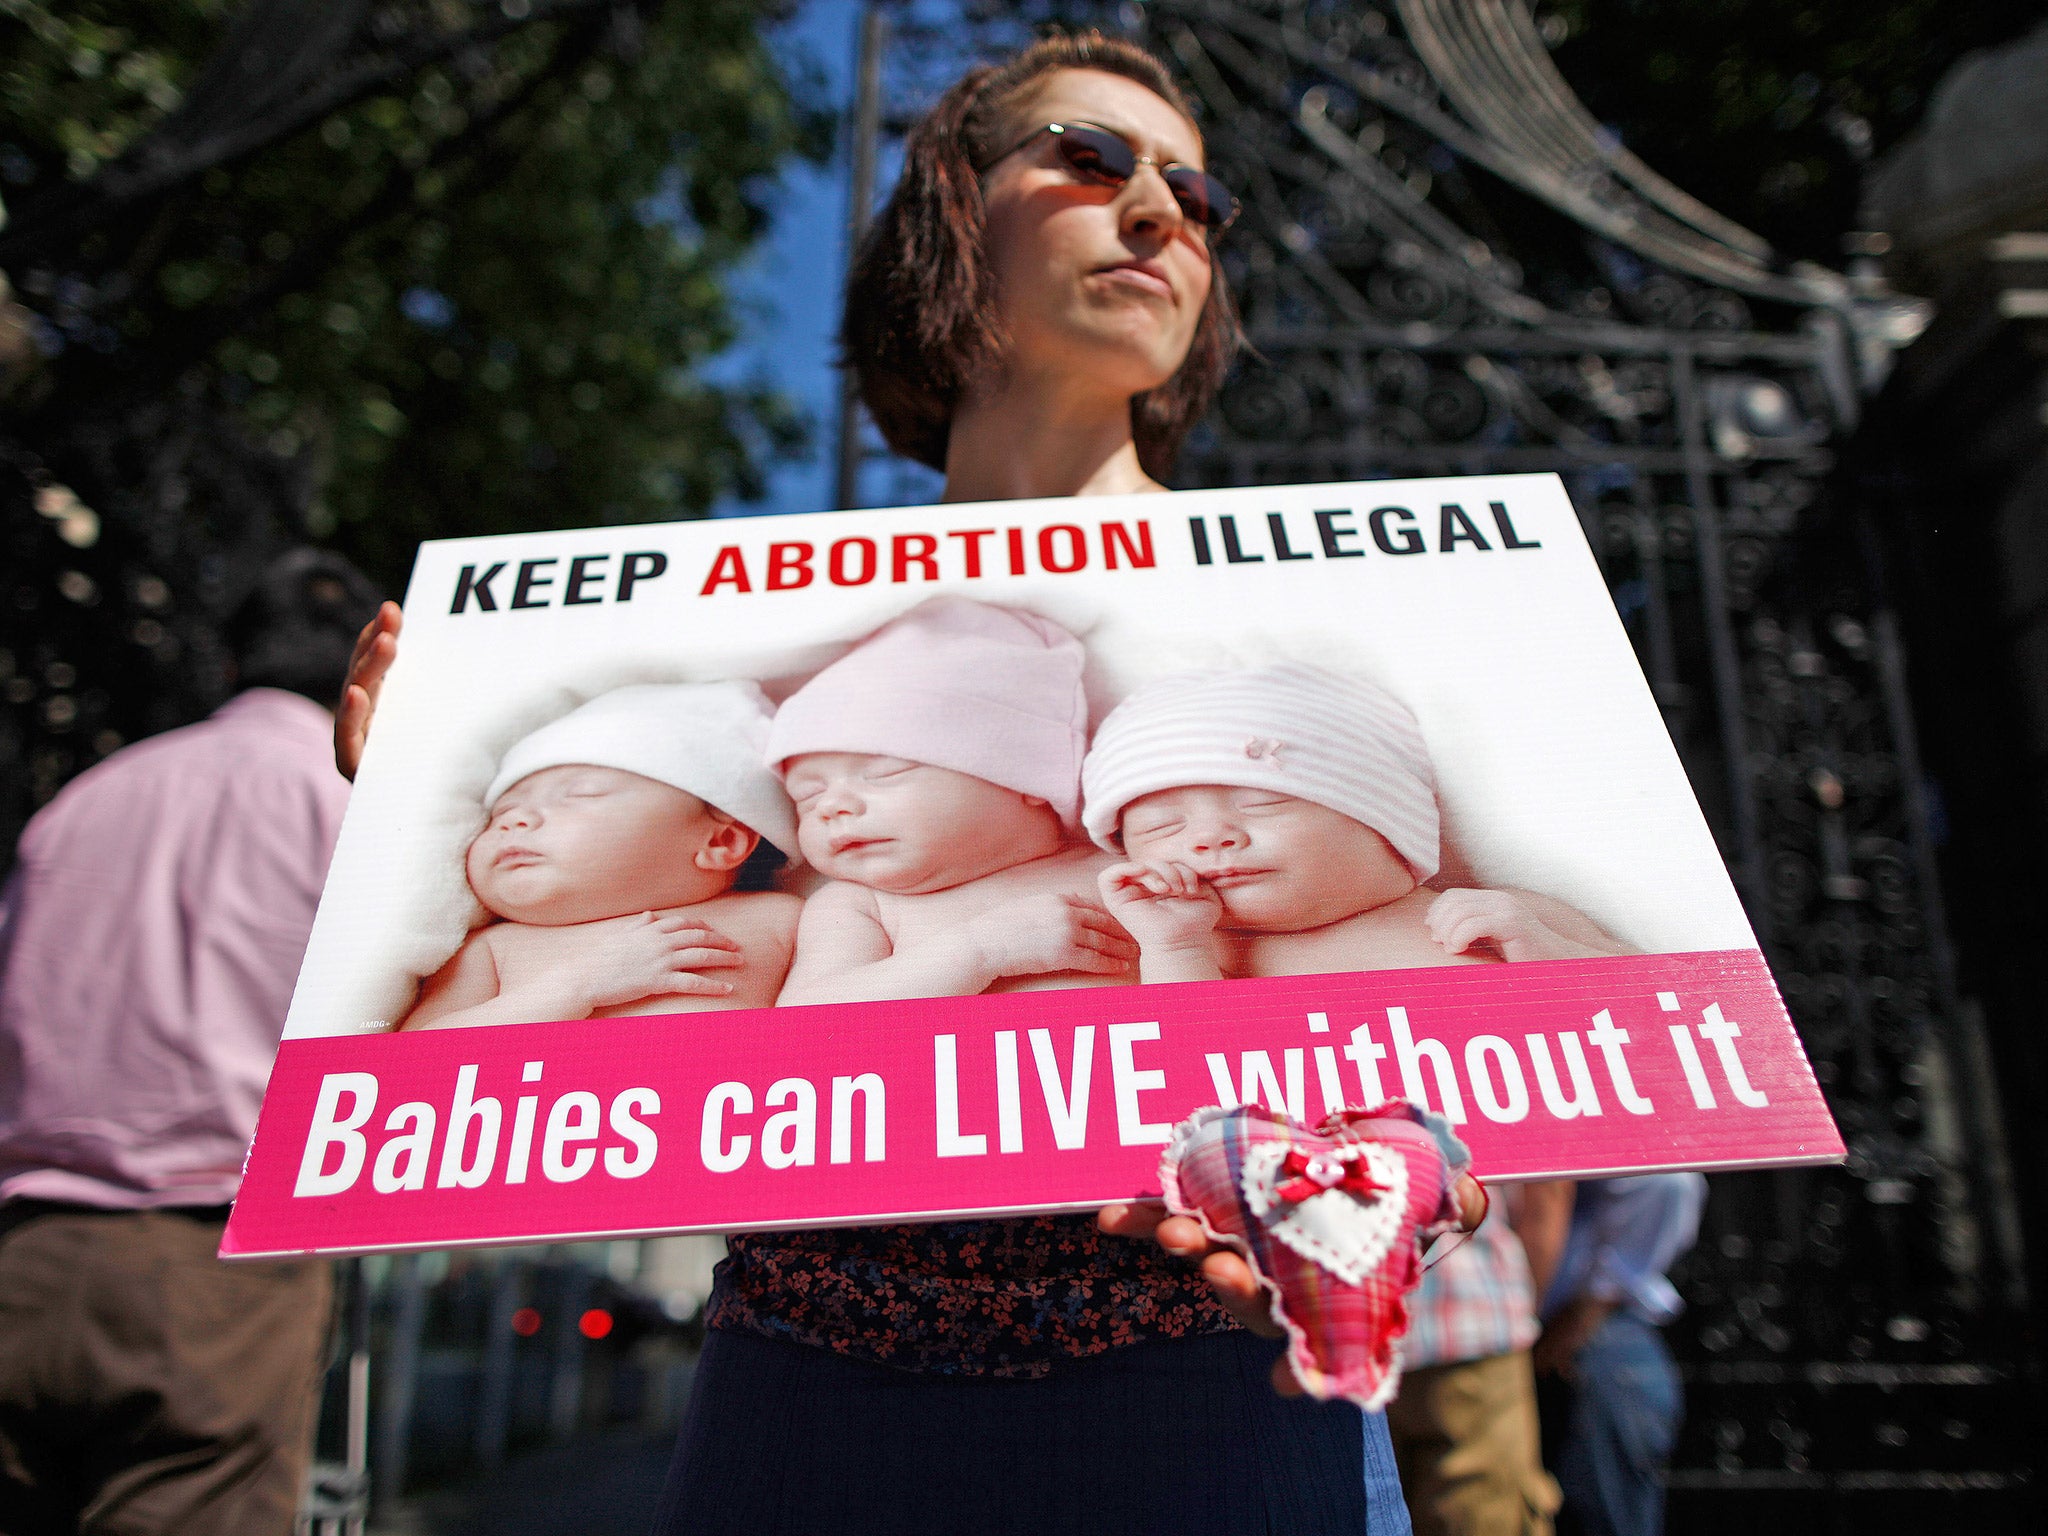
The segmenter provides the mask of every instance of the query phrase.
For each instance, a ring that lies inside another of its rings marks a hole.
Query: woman
[[[1038,1531],[1406,1531],[1382,1418],[1299,1398],[1273,1343],[1263,1294],[1236,1254],[1210,1250],[1194,1223],[1144,1206],[1111,1206],[1100,1215],[735,1237],[707,1315],[707,1342],[665,1501],[663,1529],[681,1532]],[[864,243],[849,285],[843,339],[869,408],[892,448],[944,470],[948,502],[1159,491],[1181,441],[1210,403],[1241,337],[1212,251],[1236,204],[1203,169],[1203,143],[1187,104],[1160,63],[1137,46],[1090,34],[1052,37],[958,82],[911,133],[900,185]],[[391,608],[365,636],[337,721],[337,757],[351,768],[397,633]]]

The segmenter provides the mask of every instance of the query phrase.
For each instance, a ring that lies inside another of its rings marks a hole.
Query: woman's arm
[[[1577,1186],[1572,1180],[1541,1180],[1516,1186],[1508,1203],[1507,1221],[1523,1245],[1539,1307],[1555,1274],[1568,1237]]]

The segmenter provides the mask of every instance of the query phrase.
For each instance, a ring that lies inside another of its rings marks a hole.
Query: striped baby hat
[[[1083,766],[1084,828],[1099,846],[1115,851],[1121,812],[1135,800],[1160,790],[1199,785],[1268,789],[1329,807],[1380,833],[1407,862],[1418,881],[1428,881],[1439,865],[1440,822],[1434,771],[1416,720],[1408,708],[1383,687],[1315,666],[1292,662],[1247,669],[1176,674],[1140,688],[1112,710],[1099,726]]]

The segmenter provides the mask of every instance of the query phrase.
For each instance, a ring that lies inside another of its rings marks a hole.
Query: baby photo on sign
[[[480,556],[527,570],[579,561],[588,533],[427,546],[409,604],[407,629],[291,1019],[291,1036],[426,1030],[642,1015],[1748,948],[1751,937],[1589,557],[1554,480],[1323,487],[1293,543],[1273,492],[1106,500],[1083,527],[1070,501],[604,531],[646,543],[631,601],[509,610],[470,603]],[[1380,530],[1454,486],[1478,507],[1493,499],[1510,538],[1388,541]],[[1272,549],[1248,555],[1240,529],[1271,523]],[[1036,542],[1059,566],[1018,558]]]

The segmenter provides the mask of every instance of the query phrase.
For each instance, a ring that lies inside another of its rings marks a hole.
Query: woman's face
[[[1202,146],[1193,124],[1154,92],[1126,77],[1090,69],[1065,69],[1046,76],[1007,111],[999,144],[1006,146],[1051,123],[1084,124],[1111,130],[1150,160],[1119,188],[1080,179],[1060,158],[1052,134],[1042,134],[992,166],[984,178],[987,247],[1010,344],[1005,363],[1014,376],[1050,372],[1089,380],[1125,396],[1159,387],[1172,377],[1188,353],[1212,282],[1205,232],[1185,218],[1157,168],[1174,162],[1203,167]]]

